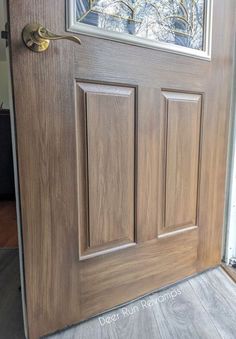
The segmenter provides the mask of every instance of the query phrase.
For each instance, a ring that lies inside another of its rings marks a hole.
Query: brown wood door
[[[63,40],[52,42],[46,52],[36,54],[25,47],[21,37],[24,25],[37,21],[56,33],[65,33],[66,6],[64,0],[18,1],[9,0],[11,51],[19,177],[28,324],[30,338],[35,338],[89,318],[97,314],[220,263],[228,131],[230,106],[233,55],[235,0],[215,0],[213,4],[212,53],[211,59],[145,46],[89,35],[80,34],[81,46]]]

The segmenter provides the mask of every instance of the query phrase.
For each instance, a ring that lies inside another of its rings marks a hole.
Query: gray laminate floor
[[[220,338],[229,339],[236,339],[236,285],[221,268],[217,268],[194,277],[180,283],[168,289],[160,291],[126,306],[108,313],[100,317],[95,318],[80,325],[49,337],[51,339],[87,339],[91,338],[100,339],[150,339],[155,338],[172,339],[183,338],[190,339],[201,338],[216,339]]]
[[[56,334],[47,337],[47,339],[144,339],[161,338],[169,339],[184,338],[189,339],[202,338],[216,339],[220,338],[229,339],[236,339],[236,285],[220,267],[189,279],[169,288],[150,295],[123,307],[100,316]],[[0,250],[0,339],[23,339],[23,330],[20,295],[18,290],[19,280],[17,251],[7,250]]]
[[[21,303],[21,294],[19,289],[20,283],[19,268],[18,249],[0,249],[0,339],[23,339],[24,337],[23,323]]]

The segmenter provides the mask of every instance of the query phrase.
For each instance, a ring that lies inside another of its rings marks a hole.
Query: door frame
[[[227,169],[226,187],[225,202],[225,212],[223,230],[222,261],[228,265],[232,257],[236,257],[236,230],[235,226],[236,220],[236,38],[235,36],[234,47],[234,65],[232,86],[231,95],[231,106],[229,136],[228,144]]]

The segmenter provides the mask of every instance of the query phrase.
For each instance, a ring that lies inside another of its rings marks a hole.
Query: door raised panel
[[[165,164],[164,197],[164,207],[163,226],[160,233],[170,232],[184,228],[197,226],[197,212],[198,198],[199,176],[200,138],[201,132],[201,95],[196,94],[169,92],[162,92],[162,109],[165,115],[166,130]]]
[[[79,209],[79,239],[80,259],[83,259],[112,251],[135,244],[135,128],[135,88],[85,83],[77,83],[77,130]]]

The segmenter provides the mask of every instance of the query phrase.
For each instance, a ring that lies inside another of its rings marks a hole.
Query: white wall
[[[236,50],[235,48],[234,70],[233,91],[232,95],[231,110],[231,114],[232,116],[230,120],[230,125],[232,128],[230,139],[230,146],[228,155],[229,159],[228,163],[229,165],[228,180],[228,188],[227,197],[228,199],[226,207],[226,223],[225,244],[223,260],[228,264],[230,259],[233,257],[236,258]]]
[[[229,210],[228,231],[228,245],[226,255],[226,259],[228,263],[229,259],[233,257],[236,258],[236,150],[234,147],[233,166],[233,170],[231,182],[231,186],[230,188],[231,192]]]
[[[226,246],[224,256],[224,260],[228,265],[230,258],[236,258],[236,80],[235,78],[234,89],[234,101],[233,106],[234,110],[233,131],[233,145],[231,155],[230,171],[229,192],[227,223],[226,236]]]
[[[9,108],[9,104],[8,85],[8,70],[7,68],[6,57],[5,40],[1,39],[0,39],[0,106],[3,101],[3,108]],[[5,22],[3,14],[4,12],[3,0],[0,0],[0,31],[4,30],[5,28]]]
[[[0,31],[4,30],[5,28],[4,10],[4,7],[3,0],[0,0]],[[0,39],[0,61],[2,61],[6,60],[5,42],[3,39]]]
[[[8,69],[7,62],[5,61],[0,61],[0,107],[3,101],[3,108],[9,108],[9,102],[8,83]]]

